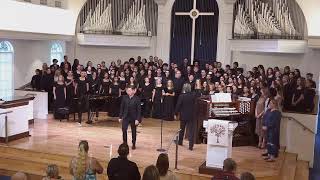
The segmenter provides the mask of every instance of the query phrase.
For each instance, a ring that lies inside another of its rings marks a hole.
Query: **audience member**
[[[75,157],[70,161],[70,165],[69,167],[70,173],[74,178],[76,180],[81,180],[91,178],[96,178],[96,173],[101,174],[102,174],[103,170],[103,169],[101,165],[98,161],[98,160],[93,157],[89,157],[88,153],[89,149],[89,145],[87,141],[83,140],[84,141],[80,141],[78,148],[78,155]]]
[[[151,166],[146,167],[144,171],[144,173],[142,179],[143,180],[160,180],[160,177],[158,169],[153,165],[149,165]]]
[[[233,159],[229,158],[228,158],[224,160],[223,165],[223,172],[221,172],[216,175],[211,179],[214,180],[224,180],[226,179],[231,180],[238,180],[240,179],[236,177],[235,174],[237,168],[237,164],[236,163]]]
[[[136,163],[133,162],[129,160],[128,159],[127,157],[129,153],[129,146],[126,144],[121,144],[118,149],[118,154],[120,155],[116,158],[111,159],[108,165],[107,169],[107,173],[109,180],[140,180],[141,176],[137,166]]]
[[[178,179],[174,174],[173,172],[169,170],[169,159],[167,154],[163,153],[159,155],[156,163],[156,166],[159,172],[160,178],[160,180],[176,180]]]

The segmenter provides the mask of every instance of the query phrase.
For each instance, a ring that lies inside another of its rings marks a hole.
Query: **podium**
[[[233,133],[236,128],[238,124],[239,123],[230,121],[214,119],[210,119],[207,121],[203,121],[203,126],[208,134],[206,161],[199,168],[199,173],[204,174],[214,175],[219,172],[223,170],[223,161],[228,158],[231,158],[232,154],[232,145]]]

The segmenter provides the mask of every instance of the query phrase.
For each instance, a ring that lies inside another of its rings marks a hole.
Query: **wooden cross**
[[[196,5],[197,5],[197,0],[194,0],[193,3],[193,9],[189,12],[176,12],[175,15],[180,16],[189,16],[191,17],[193,21],[192,26],[192,36],[191,53],[191,63],[193,64],[194,59],[194,55],[195,37],[196,19],[200,16],[214,16],[214,12],[199,12]]]

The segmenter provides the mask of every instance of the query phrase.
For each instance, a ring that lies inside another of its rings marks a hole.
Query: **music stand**
[[[162,144],[163,146],[163,119],[161,119],[161,141],[160,148],[157,149],[158,152],[165,152],[167,151],[163,148]]]

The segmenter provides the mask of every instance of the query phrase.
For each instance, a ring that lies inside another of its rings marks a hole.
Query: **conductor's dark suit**
[[[194,124],[194,111],[195,107],[194,106],[195,104],[196,94],[192,92],[188,92],[190,93],[185,93],[180,95],[178,99],[175,111],[176,114],[180,113],[180,128],[181,130],[179,134],[179,144],[182,145],[185,129],[186,125],[188,125],[189,133],[189,138],[188,136],[189,142],[189,148],[193,148]]]
[[[141,121],[141,102],[139,97],[134,95],[131,99],[128,95],[126,95],[122,97],[122,100],[120,108],[119,118],[122,119],[123,143],[127,143],[127,131],[129,124],[130,124],[132,132],[132,142],[134,146],[136,142],[136,129],[135,120]]]

